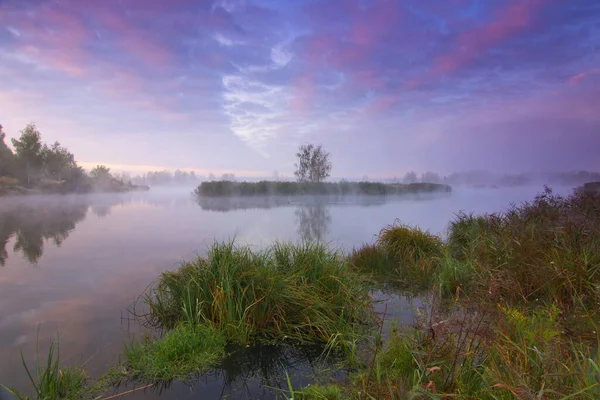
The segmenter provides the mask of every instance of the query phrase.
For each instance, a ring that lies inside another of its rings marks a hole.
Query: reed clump
[[[153,382],[159,382],[170,381],[175,379],[184,380],[192,375],[207,371],[215,366],[224,356],[226,341],[223,333],[208,326],[183,323],[166,333],[163,337],[153,340],[145,338],[140,341],[133,341],[124,348],[124,362],[118,371],[123,378]]]
[[[383,228],[379,234],[376,243],[366,245],[351,252],[348,257],[350,264],[363,273],[370,273],[376,282],[388,284],[403,284],[407,286],[426,286],[432,282],[441,256],[444,249],[444,244],[440,237],[419,229],[396,223]]]
[[[273,340],[294,339],[301,341],[328,341],[341,332],[349,332],[369,318],[370,299],[359,275],[352,270],[341,254],[330,250],[324,245],[308,243],[297,245],[277,243],[262,251],[254,251],[247,247],[237,246],[234,242],[216,243],[209,248],[207,255],[185,263],[176,271],[163,273],[152,291],[145,299],[151,310],[147,320],[154,325],[171,329],[183,321],[195,324],[205,324],[223,332],[228,340],[245,344],[255,339]]]

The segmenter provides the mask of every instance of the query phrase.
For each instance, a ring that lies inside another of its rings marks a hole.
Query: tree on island
[[[0,176],[7,176],[12,175],[14,168],[14,156],[11,150],[5,142],[6,135],[3,130],[3,126],[0,124]]]
[[[294,173],[299,182],[323,182],[330,174],[332,167],[330,160],[329,162],[330,153],[326,152],[321,145],[316,146],[312,144],[305,145],[301,145],[296,154],[298,161],[295,165],[296,169]]]
[[[36,128],[35,124],[31,123],[22,130],[19,139],[12,139],[12,144],[15,149],[16,156],[19,164],[21,164],[22,170],[24,173],[27,185],[31,184],[32,179],[36,173],[43,165],[43,160],[41,136],[40,132]]]
[[[408,171],[410,172],[407,172],[404,178],[404,183],[410,184],[415,183],[418,181],[417,175],[416,172],[412,171]]]

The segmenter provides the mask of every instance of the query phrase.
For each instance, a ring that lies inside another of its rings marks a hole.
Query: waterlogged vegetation
[[[450,224],[445,239],[397,222],[382,229],[375,241],[345,255],[322,244],[296,244],[278,243],[259,251],[230,242],[212,244],[206,255],[182,264],[177,270],[163,273],[142,298],[149,312],[140,317],[146,323],[159,329],[162,334],[127,344],[120,365],[114,367],[100,383],[130,380],[152,385],[173,379],[185,379],[218,367],[226,359],[229,345],[257,347],[267,343],[282,346],[322,345],[322,357],[341,356],[338,367],[345,374],[333,380],[323,376],[314,385],[294,387],[289,378],[287,388],[278,390],[282,398],[305,399],[600,399],[600,339],[598,332],[600,293],[600,194],[582,189],[565,199],[547,190],[528,203],[516,206],[501,214],[475,215],[459,213]],[[375,314],[369,290],[383,286],[418,293],[424,304],[411,326],[387,322],[391,330],[383,330],[388,313]],[[36,386],[36,398],[72,398],[70,393],[95,393],[73,374],[72,389],[62,389],[59,396],[48,395],[56,385]],[[43,382],[44,374],[31,374],[32,382]],[[48,380],[56,382],[60,374],[50,372]],[[59,369],[50,361],[48,370]]]

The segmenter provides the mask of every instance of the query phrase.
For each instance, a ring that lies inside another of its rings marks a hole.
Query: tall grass
[[[367,320],[370,304],[369,296],[358,275],[353,272],[341,255],[328,249],[325,245],[307,243],[299,245],[277,243],[263,251],[253,251],[246,247],[237,246],[234,242],[216,243],[209,248],[207,256],[183,264],[177,271],[163,273],[152,291],[145,299],[150,308],[149,321],[155,325],[171,328],[183,321],[199,324],[206,324],[224,332],[228,339],[240,343],[248,343],[254,338],[282,340],[290,337],[302,341],[328,340],[340,332],[354,329],[355,325]]]
[[[441,256],[444,248],[441,238],[419,229],[399,224],[393,224],[382,229],[375,244],[365,245],[361,248],[353,250],[349,256],[349,261],[355,268],[364,273],[371,273],[379,282],[396,283],[403,282],[409,285],[426,285],[432,282]]]
[[[87,378],[85,372],[80,368],[61,368],[60,363],[60,343],[57,341],[51,343],[44,363],[40,358],[39,346],[36,351],[36,363],[35,370],[30,369],[24,358],[23,354],[21,353],[22,364],[32,386],[34,395],[33,399],[44,400],[73,399],[79,399],[84,396],[86,388],[86,382]],[[27,400],[32,398],[17,390],[16,388],[0,385],[20,400]]]
[[[468,268],[480,277],[476,283],[498,299],[529,302],[536,299],[553,300],[560,302],[563,307],[573,306],[582,298],[589,302],[597,301],[600,297],[600,195],[593,193],[578,193],[566,198],[554,195],[550,189],[535,198],[533,202],[514,207],[504,214],[493,214],[476,217],[461,214],[450,225],[448,243],[451,253],[456,260],[468,264]]]

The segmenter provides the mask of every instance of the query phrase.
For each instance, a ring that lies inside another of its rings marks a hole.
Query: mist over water
[[[239,243],[261,248],[275,240],[321,240],[344,250],[372,241],[381,228],[396,221],[442,234],[457,211],[478,213],[503,211],[511,204],[532,200],[544,187],[532,186],[519,188],[475,189],[456,188],[450,193],[381,198],[367,196],[341,199],[312,197],[288,198],[211,199],[198,202],[190,193],[190,188],[154,189],[149,192],[87,195],[10,197],[0,199],[0,346],[0,382],[26,387],[26,377],[21,369],[19,347],[27,360],[34,360],[38,323],[40,347],[45,349],[58,332],[61,339],[61,356],[67,365],[76,365],[93,357],[85,367],[90,375],[100,374],[110,364],[116,362],[123,344],[131,333],[139,333],[140,327],[125,318],[128,307],[162,271],[176,268],[178,262],[202,253],[215,240],[236,239]],[[225,392],[244,398],[262,397],[257,381],[278,364],[274,355],[271,365],[237,374],[230,367],[239,364],[256,365],[245,352],[239,363],[227,362],[223,370],[207,377],[197,385],[203,393],[219,394]],[[300,372],[313,365],[314,355],[286,349],[290,368],[295,364]],[[188,389],[178,386],[163,394],[172,398],[192,397]],[[567,196],[573,189],[569,187],[557,187],[554,192]],[[410,313],[398,310],[398,319],[410,318]],[[282,383],[279,374],[273,385]],[[150,394],[136,394],[140,399]],[[294,379],[303,381],[300,373]]]

